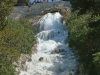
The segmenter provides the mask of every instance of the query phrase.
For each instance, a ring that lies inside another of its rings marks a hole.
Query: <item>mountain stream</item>
[[[77,69],[78,62],[75,60],[78,58],[76,58],[74,53],[73,52],[68,46],[68,31],[67,31],[63,22],[63,17],[59,14],[61,13],[58,12],[54,13],[49,13],[43,16],[39,21],[40,24],[39,33],[38,32],[36,36],[38,40],[37,51],[37,53],[31,55],[33,56],[31,57],[32,61],[31,62],[27,61],[26,60],[26,64],[25,64],[27,68],[25,71],[21,71],[19,75],[75,75],[75,73]]]

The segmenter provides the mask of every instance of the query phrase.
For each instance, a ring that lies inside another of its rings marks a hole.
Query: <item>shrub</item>
[[[90,75],[100,75],[100,72],[98,71],[100,68],[99,63],[100,65],[99,61],[100,62],[99,58],[100,56],[99,57],[100,47],[100,0],[71,0],[71,2],[73,10],[72,16],[70,20],[69,19],[67,27],[69,31],[69,46],[74,49],[76,53],[79,57],[79,60],[78,61],[80,62],[82,70],[82,73]]]
[[[97,70],[97,74],[100,75],[100,52],[98,52],[94,54],[95,58],[94,56],[94,61],[93,61],[95,65],[95,69]]]
[[[35,38],[34,39],[34,34],[32,28],[31,29],[31,24],[25,19],[20,19],[22,20],[15,22],[17,21],[11,20],[10,20],[8,24],[9,24],[8,28],[9,28],[13,31],[17,33],[15,35],[16,37],[10,40],[13,40],[10,42],[12,46],[14,46],[19,52],[24,53],[31,53],[31,47],[33,46]]]
[[[100,12],[100,0],[71,0],[72,8],[75,10],[79,10],[80,9],[79,13],[81,14],[85,14],[87,11],[91,11],[92,13],[96,15],[99,14],[100,14],[99,10]]]
[[[1,31],[0,32],[0,75],[15,75],[15,71],[12,64],[14,61],[18,61],[17,60],[20,56],[21,53],[30,54],[31,54],[31,49],[33,45],[35,40],[33,30],[32,31],[31,26],[29,22],[25,19],[22,19],[18,21],[10,20],[8,21],[8,25]]]
[[[15,75],[15,71],[13,67],[12,62],[17,60],[20,55],[14,48],[12,48],[2,45],[0,45],[0,75]]]
[[[88,13],[80,15],[78,15],[78,11],[75,11],[72,15],[72,16],[68,22],[67,27],[67,28],[69,32],[69,46],[74,49],[76,53],[79,57],[78,61],[80,62],[82,70],[82,71],[85,75],[87,73],[89,75],[95,75],[93,74],[98,75],[100,75],[100,73],[98,74],[97,73],[98,69],[97,71],[97,68],[93,62],[94,61],[95,61],[94,56],[93,55],[98,52],[100,52],[100,40],[99,42],[100,38],[100,16],[98,15],[99,16],[94,16],[93,13]],[[96,59],[98,56],[95,57]],[[99,59],[98,62],[100,62]],[[99,65],[98,67],[100,68]]]
[[[1,0],[0,3],[0,30],[4,30],[3,29],[7,24],[7,16],[11,13],[13,9],[13,5],[18,1],[16,0]]]

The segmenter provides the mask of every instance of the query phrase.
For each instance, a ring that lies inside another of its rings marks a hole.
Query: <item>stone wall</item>
[[[61,11],[61,14],[65,15],[67,13],[66,17],[67,16],[68,16],[70,15],[66,12],[71,12],[69,10],[71,7],[71,5],[69,1],[64,1],[66,2],[63,1],[61,2],[49,2],[41,3],[33,4],[30,9],[30,12],[28,6],[15,6],[13,11],[11,15],[8,17],[15,19],[13,20],[17,20],[21,18],[28,18],[31,23],[32,23],[36,22],[40,17],[41,19],[41,16],[45,15],[47,13],[57,11]]]

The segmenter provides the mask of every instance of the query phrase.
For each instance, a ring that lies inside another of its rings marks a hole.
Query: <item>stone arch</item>
[[[71,15],[71,11],[69,7],[65,7],[53,6],[55,7],[45,9],[45,10],[41,12],[41,16],[42,16],[48,13],[52,13],[59,12],[63,17],[62,21],[66,21],[65,22],[69,19]],[[33,28],[35,29],[36,35],[38,33],[40,29],[39,30],[40,26],[40,25],[37,21],[34,25],[33,23]],[[40,16],[39,18],[41,18]]]
[[[63,17],[66,22],[70,17],[71,15],[71,11],[69,7],[65,7],[54,4],[54,6],[50,8],[48,8],[41,12],[42,15],[44,15],[48,13],[52,13],[59,12]]]

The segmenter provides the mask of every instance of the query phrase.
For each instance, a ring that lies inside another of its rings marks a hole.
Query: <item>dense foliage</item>
[[[99,72],[100,68],[100,0],[73,0],[71,1],[73,10],[72,11],[72,15],[67,24],[67,28],[69,31],[69,46],[74,49],[75,53],[77,54],[79,58],[78,61],[80,62],[80,66],[79,71],[85,75],[85,74],[92,75],[100,75],[100,70]]]
[[[21,53],[30,54],[31,52],[31,47],[33,46],[35,38],[34,39],[34,34],[32,28],[31,30],[31,26],[30,23],[25,19],[23,19],[18,21],[10,20],[9,19],[7,26],[1,31],[0,32],[0,75],[15,75],[15,69],[14,71],[12,63],[18,59]]]
[[[86,11],[90,11],[94,14],[100,14],[99,10],[100,12],[100,0],[71,0],[72,8],[74,8],[74,10],[80,9],[79,13],[82,14],[88,12]]]
[[[0,30],[2,30],[7,24],[7,17],[11,12],[13,8],[13,5],[18,1],[16,0],[0,0]]]
[[[31,0],[17,0],[17,3],[27,3]]]
[[[14,67],[12,63],[15,61],[17,61],[20,56],[21,53],[30,54],[31,54],[31,48],[33,45],[35,40],[33,31],[31,27],[31,25],[28,21],[27,19],[23,19],[16,21],[12,20],[8,20],[7,17],[12,11],[13,9],[14,4],[18,1],[16,0],[1,0],[0,3],[0,75],[15,75],[15,71]]]

